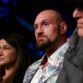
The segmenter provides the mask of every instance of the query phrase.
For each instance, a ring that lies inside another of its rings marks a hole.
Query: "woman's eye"
[[[5,49],[8,50],[6,49],[10,49],[12,48],[8,46],[3,48]]]

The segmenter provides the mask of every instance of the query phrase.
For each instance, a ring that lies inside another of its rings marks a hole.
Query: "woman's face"
[[[9,65],[10,65],[14,64],[17,58],[17,52],[15,48],[6,42],[6,40],[2,39],[0,41],[0,66]]]

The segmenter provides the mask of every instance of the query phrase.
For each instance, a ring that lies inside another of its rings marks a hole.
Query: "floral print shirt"
[[[36,74],[41,72],[38,72],[38,71],[41,67],[42,60],[43,60],[45,56],[44,56],[39,60],[33,63],[27,70],[24,77],[23,82],[24,83],[56,83],[57,78],[61,69],[62,69],[63,65],[63,63],[64,55],[69,46],[69,43],[67,42],[65,43],[58,49],[47,59],[48,61],[48,65],[43,69],[41,74]],[[39,75],[40,77],[37,76]],[[33,81],[36,80],[38,81]]]

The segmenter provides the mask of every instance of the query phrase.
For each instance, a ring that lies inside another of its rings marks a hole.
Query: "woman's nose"
[[[1,56],[3,51],[2,50],[0,47],[0,56]]]

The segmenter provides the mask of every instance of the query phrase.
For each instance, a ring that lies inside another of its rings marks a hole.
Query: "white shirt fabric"
[[[58,75],[63,66],[64,55],[69,46],[69,43],[67,42],[65,43],[51,55],[48,59],[48,65],[43,69],[42,70],[42,66],[43,65],[39,66],[39,68],[31,81],[31,83],[44,83],[49,77],[50,79],[50,75],[51,77],[55,71],[56,72],[56,76],[57,77],[53,78],[57,80]]]

